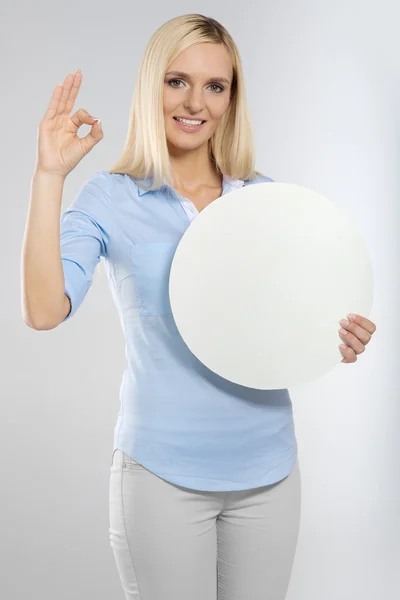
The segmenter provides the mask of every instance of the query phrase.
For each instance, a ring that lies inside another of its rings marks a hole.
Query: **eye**
[[[172,79],[174,80],[169,80],[168,83],[172,87],[178,87],[176,86],[171,85],[172,83],[176,82],[180,82],[182,80],[176,79]]]
[[[168,84],[172,87],[176,89],[180,89],[178,88],[182,86],[178,86],[172,85],[172,84],[176,82],[182,82],[182,80],[178,79],[173,79],[168,81]],[[221,93],[225,90],[224,89],[221,85],[217,84],[211,84],[210,87],[219,88],[220,91],[214,92],[217,93]]]
[[[224,90],[224,88],[218,84],[212,84],[211,87],[216,87],[220,89],[220,92],[216,92],[218,93],[222,93]]]

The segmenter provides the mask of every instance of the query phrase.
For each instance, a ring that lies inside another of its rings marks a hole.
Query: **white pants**
[[[152,473],[117,448],[112,457],[109,494],[110,520],[110,541],[126,600],[284,600],[288,589],[298,539],[301,505],[301,482],[298,460],[289,475],[280,482],[248,490],[222,492],[194,490],[170,483]]]

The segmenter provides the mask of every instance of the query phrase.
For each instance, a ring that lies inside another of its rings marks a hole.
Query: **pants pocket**
[[[142,468],[144,467],[131,457],[125,453],[123,451],[123,466],[126,468],[131,468],[133,469]]]
[[[114,449],[112,453],[111,462],[111,468],[113,465],[114,461],[114,457],[115,453],[119,450],[118,449]]]

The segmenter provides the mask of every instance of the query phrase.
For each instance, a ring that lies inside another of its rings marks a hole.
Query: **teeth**
[[[189,120],[185,119],[175,118],[179,121],[185,124],[190,125],[199,125],[203,122],[201,121]]]

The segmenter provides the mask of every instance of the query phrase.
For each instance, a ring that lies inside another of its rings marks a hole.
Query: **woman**
[[[286,596],[298,538],[301,500],[300,475],[291,400],[287,389],[264,391],[233,384],[208,370],[186,347],[173,320],[168,294],[168,277],[175,249],[193,218],[212,201],[231,190],[271,179],[254,170],[255,155],[239,54],[229,32],[215,20],[194,13],[169,20],[154,33],[145,51],[136,85],[127,139],[121,158],[110,171],[97,171],[83,186],[69,209],[61,216],[60,241],[56,233],[64,178],[103,137],[100,122],[81,109],[69,117],[82,81],[82,73],[69,74],[62,87],[56,87],[48,110],[39,127],[39,153],[32,185],[31,211],[26,241],[24,319],[34,329],[51,329],[75,315],[91,284],[96,265],[103,255],[111,290],[126,338],[127,361],[120,392],[121,405],[115,429],[110,482],[110,542],[127,600],[217,600],[283,600]],[[358,315],[358,323],[349,324],[347,363],[367,344],[375,326]],[[76,134],[82,123],[93,125],[90,134],[81,140]],[[181,119],[202,121],[195,126]]]

